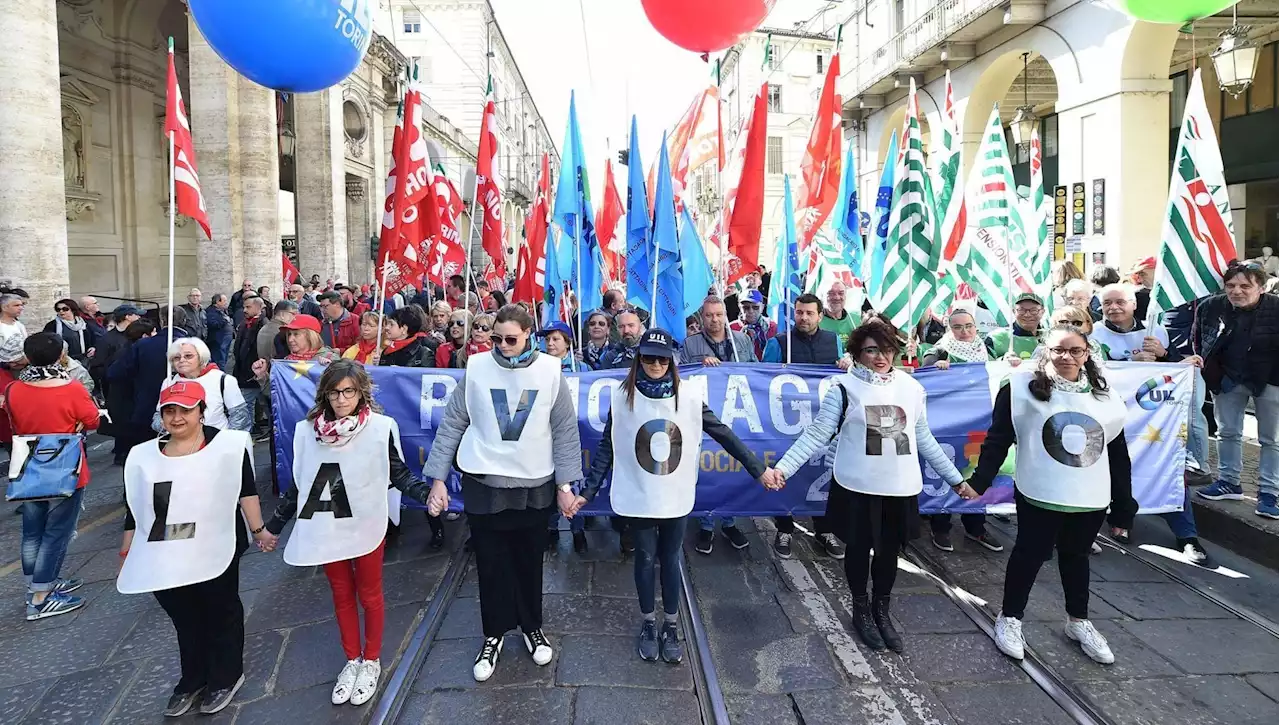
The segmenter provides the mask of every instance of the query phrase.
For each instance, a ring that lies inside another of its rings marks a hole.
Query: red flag
[[[548,156],[544,153],[538,185],[536,198],[525,224],[525,242],[521,245],[517,263],[517,275],[512,297],[513,302],[523,301],[532,304],[542,300],[545,281],[546,242],[548,233],[550,208],[550,169]]]
[[[729,253],[727,285],[758,269],[758,262],[764,205],[765,185],[764,181],[767,127],[767,83],[762,83],[755,100],[742,160],[742,170],[740,179],[730,201],[730,207],[727,212],[729,231],[728,249]]]
[[[689,198],[691,192],[688,188],[690,173],[706,163],[716,161],[722,170],[724,163],[719,108],[719,89],[714,85],[699,92],[668,139],[668,151],[672,169],[673,191],[676,197],[676,213],[680,213],[685,206],[691,205]],[[649,168],[647,186],[650,213],[654,209],[657,165],[656,161]]]
[[[283,279],[286,286],[288,286],[301,281],[301,274],[288,255],[282,252],[282,261]]]
[[[834,88],[839,74],[839,52],[832,57],[827,71],[811,133],[802,162],[802,185],[799,196],[798,217],[798,251],[803,259],[813,238],[832,211],[838,199],[841,173],[841,100]],[[816,248],[810,256],[811,264],[816,261]]]
[[[497,175],[499,170],[496,110],[491,85],[486,100],[481,129],[477,162],[476,181],[479,204],[483,207],[482,247],[492,261],[498,274],[505,275],[505,258],[503,244],[502,203],[500,185]]]
[[[437,212],[436,223],[439,231],[432,236],[433,246],[425,256],[428,262],[427,277],[429,281],[442,287],[446,286],[449,278],[462,273],[466,262],[465,253],[460,240],[458,221],[463,209],[463,202],[455,187],[445,175],[442,168],[437,167],[432,187],[434,192],[428,197]]]
[[[429,227],[434,221],[438,236],[439,223],[434,200],[427,204],[420,203],[429,197],[430,186],[426,161],[428,155],[420,124],[421,94],[416,82],[411,82],[404,98],[393,137],[378,263],[378,275],[385,278],[384,293],[388,295],[397,293],[407,285],[421,279],[426,270],[424,250],[432,249],[432,231]]]
[[[606,160],[604,198],[595,226],[608,280],[606,281],[619,281],[624,279],[626,242],[617,232],[617,227],[624,214],[625,210],[615,183],[611,160]]]
[[[170,38],[169,50],[165,131],[173,140],[173,150],[170,162],[176,208],[176,212],[194,219],[203,230],[207,238],[211,239],[211,230],[196,168],[196,158],[189,123],[177,78],[174,57],[173,42]]]

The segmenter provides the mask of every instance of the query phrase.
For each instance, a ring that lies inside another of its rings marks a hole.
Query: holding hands
[[[962,498],[966,500],[973,500],[981,497],[972,487],[971,487],[967,481],[964,481],[953,487],[953,491]]]
[[[785,478],[781,472],[773,468],[768,468],[759,480],[767,489],[774,491],[781,490],[785,485]]]
[[[438,517],[447,509],[449,502],[449,496],[444,481],[438,479],[434,481],[426,502],[429,514],[434,517]]]
[[[265,528],[253,536],[260,551],[265,553],[274,551],[277,546],[279,538],[278,536],[268,531]]]

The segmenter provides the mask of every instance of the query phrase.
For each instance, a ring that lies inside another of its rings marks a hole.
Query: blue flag
[[[834,221],[835,232],[840,243],[846,264],[854,274],[859,274],[862,269],[864,252],[860,226],[860,218],[857,189],[855,163],[852,143],[847,149]]]
[[[653,311],[653,324],[670,332],[678,341],[684,338],[684,287],[681,268],[680,247],[676,226],[674,196],[666,138],[664,133],[655,190],[653,237],[657,268],[657,284],[656,307]]]
[[[601,274],[602,258],[594,226],[594,219],[584,153],[574,96],[571,91],[569,118],[563,147],[564,151],[553,211],[553,219],[560,227],[568,243],[558,251],[557,258],[561,278],[569,281],[571,289],[579,296],[579,309],[586,311],[602,307],[602,281]]]
[[[686,318],[697,311],[714,283],[714,275],[697,231],[688,206],[686,206],[681,216],[679,232],[679,240],[684,288],[684,305],[683,314]],[[672,331],[673,335],[682,340],[684,336],[683,324],[680,331]]]
[[[774,274],[771,279],[769,294],[770,308],[770,317],[776,321],[778,335],[784,334],[789,328],[792,307],[796,298],[801,294],[802,285],[792,196],[789,175],[784,175],[784,211],[783,234],[778,240]]]
[[[898,155],[898,135],[896,131],[892,136],[888,152],[882,163],[883,168],[875,206],[876,214],[874,245],[867,257],[870,263],[869,268],[863,278],[866,282],[868,295],[874,300],[878,294],[883,277],[888,243],[888,228],[893,191],[895,167]]]
[[[544,328],[554,321],[564,321],[560,312],[563,290],[563,281],[557,261],[557,250],[560,240],[560,235],[558,231],[553,230],[546,242],[545,256],[544,295],[545,303],[540,327]]]
[[[628,166],[628,182],[626,200],[626,273],[628,303],[651,311],[653,293],[653,258],[651,254],[650,221],[647,204],[647,194],[639,149],[636,118],[633,114],[630,138]]]

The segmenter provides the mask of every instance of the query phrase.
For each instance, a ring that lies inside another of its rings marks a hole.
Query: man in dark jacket
[[[247,279],[242,282],[242,288],[231,295],[229,306],[229,313],[238,328],[243,319],[243,313],[244,299],[249,296],[256,296],[251,281]]]
[[[255,435],[261,435],[261,429],[257,424],[257,405],[261,392],[261,387],[252,370],[253,363],[259,359],[257,340],[258,334],[264,322],[264,301],[255,294],[251,293],[245,296],[243,303],[244,322],[238,327],[233,345],[234,374],[246,402],[250,404],[250,409],[255,421]]]
[[[168,320],[168,307],[161,307],[159,311],[162,327],[154,336],[144,338],[125,349],[107,369],[106,377],[109,383],[124,382],[131,384],[134,392],[132,414],[128,421],[114,421],[122,436],[117,434],[117,444],[124,443],[123,451],[125,455],[133,446],[155,437],[151,424],[159,398],[160,392],[168,373],[168,349],[170,332],[167,326],[171,323],[173,339],[190,336],[184,309],[180,307],[174,307],[172,320]]]
[[[187,303],[182,305],[189,328],[192,336],[205,340],[207,336],[205,309],[202,305],[202,292],[197,288],[192,288],[187,295]]]
[[[1277,445],[1277,429],[1280,422],[1280,370],[1277,326],[1280,321],[1280,301],[1276,296],[1262,292],[1267,276],[1259,264],[1232,264],[1223,275],[1224,293],[1210,297],[1200,306],[1192,329],[1192,341],[1197,353],[1190,361],[1202,366],[1207,387],[1215,396],[1214,412],[1218,427],[1219,474],[1216,483],[1196,492],[1199,496],[1211,500],[1244,498],[1240,482],[1242,459],[1241,439],[1246,409],[1251,399],[1254,403],[1261,451],[1259,467],[1257,515],[1273,519],[1280,518],[1277,506],[1277,491],[1280,455]]]
[[[88,370],[95,383],[95,391],[100,398],[106,399],[108,383],[106,379],[106,372],[108,367],[122,350],[129,346],[125,331],[129,324],[141,317],[142,311],[129,305],[120,305],[111,313],[110,324],[96,344],[95,355],[91,358]]]
[[[340,353],[358,342],[360,334],[358,316],[351,314],[344,306],[340,292],[325,292],[317,298],[322,312],[321,323],[321,336],[324,344]]]
[[[225,372],[229,360],[230,350],[234,334],[234,325],[229,313],[229,296],[223,293],[218,293],[213,296],[212,304],[205,311],[206,342],[210,348],[211,360]]]

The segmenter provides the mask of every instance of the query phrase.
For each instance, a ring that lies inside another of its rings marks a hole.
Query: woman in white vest
[[[897,556],[903,544],[917,536],[919,520],[918,497],[923,487],[921,456],[964,498],[976,497],[927,426],[925,388],[910,375],[892,367],[900,351],[896,330],[876,317],[852,331],[846,348],[856,364],[831,387],[816,418],[777,465],[777,473],[788,479],[836,437],[832,484],[828,502],[828,514],[840,522],[835,529],[849,547],[843,564],[853,600],[853,625],[863,642],[873,650],[903,651],[903,639],[890,620],[889,607],[897,570]],[[866,586],[869,573],[872,581],[872,596],[868,598]]]
[[[515,304],[500,308],[493,330],[493,349],[469,355],[465,373],[452,393],[423,473],[434,482],[427,504],[429,514],[438,515],[447,507],[449,497],[444,483],[454,462],[461,473],[461,491],[476,560],[484,641],[473,667],[474,679],[483,682],[493,674],[501,651],[505,633],[518,626],[535,664],[547,665],[555,654],[542,629],[542,570],[548,517],[556,506],[567,515],[576,504],[572,484],[582,479],[581,449],[576,408],[558,359],[538,352],[529,342],[535,324],[528,312]]]
[[[222,430],[226,429],[248,431],[252,423],[251,408],[246,402],[235,378],[222,372],[215,363],[211,363],[211,354],[205,342],[195,337],[176,338],[168,349],[167,353],[174,372],[163,384],[162,389],[180,380],[192,380],[200,384],[205,393],[206,408],[204,424]],[[157,415],[152,425],[160,433],[160,421]]]
[[[703,390],[682,384],[674,361],[675,345],[670,333],[654,327],[643,335],[629,373],[613,397],[613,404],[580,497],[575,501],[574,513],[597,495],[606,474],[613,470],[609,494],[612,511],[624,518],[635,539],[635,578],[642,617],[638,651],[643,660],[680,663],[684,651],[677,635],[678,611],[682,581],[680,555],[688,516],[694,506],[703,432],[711,436],[756,479],[761,479],[767,469],[747,447],[706,405]],[[655,613],[655,562],[661,566],[664,616],[660,636]]]
[[[1107,385],[1083,335],[1074,325],[1057,325],[1046,336],[1046,351],[1032,370],[1016,371],[996,395],[991,426],[981,448],[979,461],[969,483],[975,491],[986,492],[1012,444],[1017,446],[1015,497],[1019,525],[1016,541],[1007,565],[1002,610],[995,627],[996,645],[1008,656],[1022,660],[1025,646],[1021,623],[1029,596],[1040,567],[1056,553],[1068,617],[1065,636],[1080,643],[1085,654],[1102,664],[1115,662],[1107,641],[1088,620],[1090,549],[1110,506],[1113,518],[1130,520],[1138,508],[1131,495],[1130,460],[1124,433],[1126,405]]]
[[[294,516],[298,517],[284,552],[285,562],[295,566],[323,566],[332,590],[341,643],[347,660],[332,691],[331,703],[363,705],[375,694],[381,673],[380,656],[385,619],[382,578],[385,541],[390,510],[387,490],[392,487],[409,497],[425,504],[429,486],[418,479],[406,465],[395,420],[383,414],[374,399],[372,379],[361,364],[345,359],[329,364],[318,382],[314,407],[295,425],[293,460],[294,486],[285,492],[266,529],[276,537]],[[357,599],[364,613],[364,637],[362,643]]]
[[[161,393],[158,406],[167,436],[135,446],[126,458],[124,477],[127,511],[120,554],[124,559],[117,581],[117,590],[126,594],[152,592],[173,623],[180,648],[181,676],[164,711],[164,716],[179,717],[197,704],[202,715],[224,710],[243,683],[244,611],[239,595],[239,557],[247,548],[250,533],[265,550],[273,539],[263,525],[250,451],[251,443],[248,432],[218,429],[203,422],[207,409],[204,388],[197,382],[184,380],[171,385]]]

